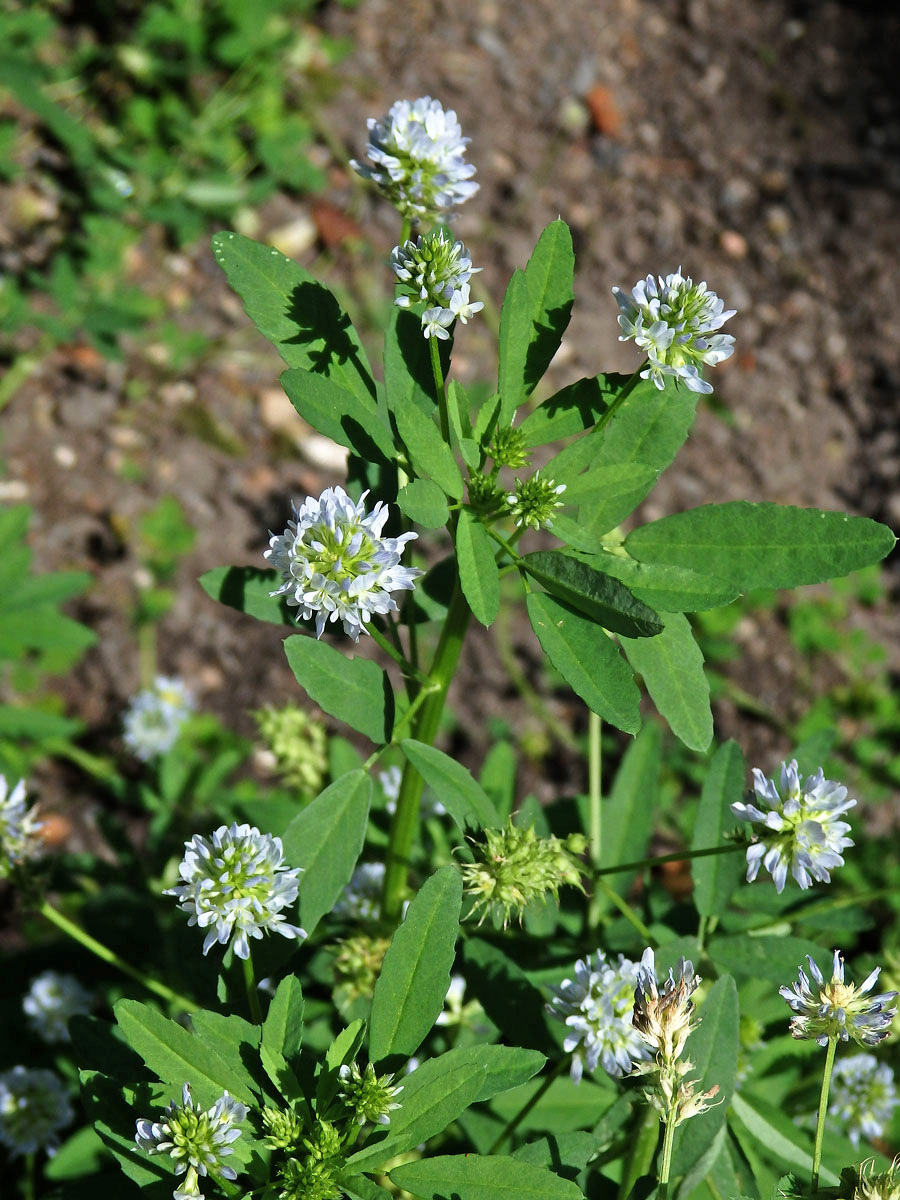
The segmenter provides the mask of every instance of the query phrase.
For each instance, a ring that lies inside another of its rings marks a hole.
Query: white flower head
[[[663,278],[650,275],[637,283],[630,294],[617,287],[612,289],[619,307],[620,341],[633,340],[648,355],[648,367],[641,371],[641,378],[650,379],[660,391],[665,387],[665,377],[674,378],[696,393],[712,393],[712,386],[700,376],[699,366],[717,364],[733,354],[734,337],[715,333],[737,310],[724,310],[724,303],[702,282],[695,285],[690,277],[683,277],[680,270]]]
[[[49,1070],[28,1068],[20,1065],[0,1074],[0,1141],[14,1156],[32,1154],[40,1150],[54,1151],[58,1142],[58,1132],[72,1120],[74,1115],[64,1085],[57,1075]]]
[[[91,994],[72,976],[49,970],[34,978],[23,1000],[22,1006],[30,1026],[39,1037],[51,1044],[69,1042],[68,1022],[74,1015],[87,1015],[91,1010]]]
[[[184,1083],[181,1104],[171,1100],[161,1121],[140,1120],[136,1122],[135,1143],[150,1154],[167,1153],[175,1162],[175,1175],[186,1175],[185,1179],[173,1193],[174,1200],[182,1200],[200,1195],[198,1177],[215,1176],[234,1181],[238,1173],[231,1167],[223,1164],[223,1160],[234,1152],[233,1143],[242,1135],[238,1124],[247,1117],[247,1106],[236,1101],[226,1092],[206,1111],[192,1101],[190,1084]]]
[[[862,1136],[871,1139],[884,1137],[898,1100],[893,1071],[886,1063],[880,1063],[873,1055],[863,1052],[838,1060],[833,1071],[829,1114],[843,1126],[854,1146],[858,1146]]]
[[[128,749],[139,759],[146,762],[165,754],[176,742],[182,727],[196,707],[194,699],[183,681],[175,677],[157,676],[151,687],[138,693],[133,700],[125,716],[123,724],[123,740]]]
[[[384,863],[370,862],[357,865],[349,882],[332,910],[334,915],[349,921],[373,921],[379,918],[381,910],[381,900],[384,883],[385,867]]]
[[[553,989],[554,996],[548,1007],[551,1015],[565,1024],[568,1030],[564,1043],[565,1052],[572,1054],[571,1075],[574,1082],[579,1083],[584,1071],[593,1072],[600,1066],[611,1076],[620,1077],[630,1072],[637,1062],[650,1060],[650,1051],[632,1024],[638,964],[619,955],[618,964],[610,963],[602,951],[597,950],[593,958],[576,961],[573,979],[567,979]]]
[[[27,806],[25,781],[21,780],[10,790],[5,776],[0,775],[0,879],[6,878],[18,867],[40,856],[43,850],[43,842],[40,835],[42,824],[36,817],[36,808]]]
[[[790,987],[781,986],[779,992],[795,1014],[791,1020],[791,1034],[796,1039],[816,1040],[820,1046],[826,1046],[832,1037],[845,1042],[851,1040],[861,1045],[875,1046],[887,1036],[897,1010],[894,1002],[898,992],[869,995],[880,974],[879,966],[858,986],[844,982],[844,959],[839,951],[834,950],[832,978],[827,983],[814,960],[807,955],[811,979],[802,968],[798,968],[798,981]]]
[[[405,308],[416,302],[425,302],[428,306],[422,316],[423,335],[427,338],[434,336],[441,340],[449,340],[449,328],[457,318],[464,324],[484,307],[482,303],[470,301],[470,278],[481,268],[474,268],[463,242],[452,242],[441,229],[408,241],[394,249],[391,264],[403,290],[394,303]]]
[[[282,910],[293,905],[298,896],[300,869],[284,865],[281,840],[247,824],[220,826],[209,839],[196,834],[186,845],[186,853],[179,867],[182,882],[164,893],[177,897],[181,909],[191,915],[188,923],[208,930],[203,947],[204,956],[217,942],[223,945],[232,940],[235,954],[244,960],[249,957],[249,938],[261,939],[265,933],[276,932],[288,938],[306,938],[305,931],[288,923]]]
[[[425,96],[414,101],[402,100],[395,103],[384,118],[367,120],[370,137],[366,152],[374,167],[351,160],[351,166],[363,177],[373,181],[404,217],[416,220],[451,216],[451,211],[476,193],[479,185],[472,180],[476,168],[464,161],[465,148],[470,139],[463,138],[454,110],[444,110],[437,100]]]
[[[801,783],[796,759],[782,765],[780,789],[756,767],[753,771],[755,795],[760,804],[733,803],[731,810],[739,819],[751,821],[762,827],[756,840],[747,848],[747,881],[755,880],[761,863],[771,873],[777,892],[783,892],[789,870],[802,889],[810,887],[813,880],[830,883],[830,869],[844,864],[841,851],[855,844],[846,835],[852,827],[838,818],[856,804],[856,799],[847,799],[847,788],[836,782],[825,779],[822,768]]]
[[[271,595],[284,595],[288,604],[298,609],[298,620],[316,618],[316,637],[321,637],[327,622],[341,620],[345,632],[356,642],[373,615],[398,611],[392,592],[412,589],[420,570],[399,565],[405,544],[418,536],[412,531],[391,539],[381,534],[390,513],[380,500],[370,513],[365,508],[366,491],[356,505],[340,486],[325,490],[317,500],[309,497],[300,505],[293,504],[295,518],[281,535],[270,535],[270,547],[264,555],[283,576],[283,582]]]

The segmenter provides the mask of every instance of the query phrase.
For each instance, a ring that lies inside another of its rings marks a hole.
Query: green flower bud
[[[516,470],[526,466],[530,459],[530,454],[525,444],[525,436],[520,429],[509,426],[496,431],[489,450],[490,454],[497,466],[510,468]]]
[[[515,480],[515,493],[506,495],[506,502],[516,525],[538,529],[542,527],[549,527],[554,513],[557,508],[563,507],[563,502],[557,498],[567,489],[565,484],[556,485],[554,480],[544,478],[538,470],[532,477],[526,480]]]
[[[339,1072],[343,1085],[340,1097],[352,1112],[355,1119],[361,1126],[368,1121],[379,1124],[389,1124],[390,1112],[401,1106],[393,1100],[402,1090],[402,1086],[392,1086],[393,1075],[377,1076],[371,1063],[362,1072],[355,1063],[342,1065]]]
[[[290,703],[281,708],[268,706],[253,713],[261,736],[275,761],[275,768],[287,784],[313,794],[320,792],[327,769],[327,740],[324,728],[296,705]]]
[[[291,1157],[282,1165],[279,1172],[279,1180],[282,1186],[278,1194],[281,1200],[340,1200],[344,1192],[334,1179],[335,1169],[327,1164],[313,1159],[299,1160]]]
[[[468,498],[469,504],[478,512],[487,515],[498,511],[503,502],[503,494],[491,477],[482,475],[473,475],[467,481]]]
[[[299,1146],[303,1132],[303,1123],[298,1114],[291,1111],[283,1111],[266,1107],[262,1113],[262,1124],[265,1131],[264,1140],[271,1147],[277,1149],[295,1149]]]

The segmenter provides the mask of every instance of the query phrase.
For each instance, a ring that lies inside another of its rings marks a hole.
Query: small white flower
[[[5,776],[0,775],[0,879],[7,878],[15,868],[38,857],[42,853],[43,843],[40,834],[42,823],[36,819],[36,808],[28,808],[26,801],[26,789],[24,780],[20,780],[10,792]]]
[[[221,825],[209,839],[197,834],[185,844],[186,852],[180,867],[182,882],[164,893],[176,897],[182,910],[190,914],[188,923],[208,930],[203,946],[204,956],[217,942],[223,945],[233,939],[234,953],[247,960],[250,951],[248,938],[261,939],[264,933],[275,932],[289,938],[306,938],[305,931],[288,923],[282,910],[294,904],[298,895],[300,868],[289,869],[284,863],[281,840],[246,824]]]
[[[819,1045],[826,1046],[832,1036],[844,1042],[851,1040],[861,1045],[875,1046],[887,1036],[897,1009],[893,1003],[898,992],[869,995],[880,974],[879,966],[858,987],[844,981],[844,961],[839,951],[834,950],[832,979],[827,983],[814,960],[807,956],[812,982],[802,968],[798,968],[798,982],[789,987],[781,986],[779,992],[795,1014],[791,1020],[791,1034],[796,1039],[816,1040]]]
[[[646,354],[650,364],[641,373],[641,378],[650,379],[660,391],[665,387],[665,377],[674,377],[696,393],[712,393],[712,386],[701,377],[699,367],[704,364],[714,365],[733,355],[734,337],[715,333],[737,310],[724,310],[724,303],[702,282],[694,286],[691,277],[683,277],[680,269],[675,273],[655,279],[651,274],[636,284],[630,295],[616,286],[612,289],[619,307],[620,342],[633,339]]]
[[[425,310],[422,316],[423,333],[425,338],[435,337],[439,340],[449,340],[449,326],[453,323],[454,315],[448,308],[434,307]]]
[[[271,595],[284,595],[288,604],[298,609],[298,619],[316,618],[316,637],[321,637],[327,622],[341,620],[345,632],[356,642],[373,615],[398,611],[391,592],[412,589],[421,570],[398,565],[406,543],[418,536],[411,531],[394,538],[381,537],[390,513],[380,500],[370,514],[365,511],[366,491],[356,505],[340,487],[326,489],[317,500],[309,497],[300,505],[293,504],[295,518],[281,535],[270,535],[270,547],[265,554],[285,580]]]
[[[381,910],[381,900],[384,883],[385,867],[384,863],[361,863],[355,869],[351,879],[332,910],[334,915],[349,921],[373,921],[379,918]]]
[[[139,692],[132,701],[123,723],[123,741],[130,751],[142,761],[149,761],[166,753],[176,742],[182,727],[195,708],[194,699],[182,680],[174,677],[157,676],[151,688]]]
[[[89,1014],[91,1006],[91,995],[74,977],[48,970],[35,978],[23,1000],[22,1006],[30,1026],[36,1034],[49,1044],[69,1042],[68,1022],[73,1016]]]
[[[893,1072],[886,1063],[880,1063],[873,1055],[863,1052],[838,1060],[834,1067],[829,1114],[842,1124],[854,1146],[858,1146],[862,1135],[870,1139],[884,1137],[898,1101]]]
[[[470,302],[469,297],[470,288],[468,283],[464,283],[461,288],[454,292],[450,299],[449,308],[454,318],[459,320],[464,324],[484,307],[483,302]]]
[[[630,1072],[636,1063],[650,1059],[650,1051],[632,1025],[638,964],[619,955],[618,965],[608,962],[603,951],[597,950],[593,958],[576,961],[574,980],[567,979],[554,989],[554,996],[548,1007],[551,1015],[565,1024],[569,1030],[563,1044],[566,1052],[572,1054],[571,1075],[574,1082],[580,1082],[585,1068],[591,1073],[600,1065],[611,1076],[620,1077]]]
[[[71,1121],[74,1115],[64,1085],[57,1075],[48,1070],[28,1068],[20,1065],[0,1074],[0,1141],[14,1156],[32,1154],[42,1149],[52,1152],[57,1147],[59,1131]]]
[[[753,769],[754,789],[758,800],[766,805],[766,811],[754,804],[736,803],[731,805],[732,812],[740,819],[754,822],[763,827],[758,838],[747,849],[747,881],[755,880],[761,863],[771,873],[777,892],[782,892],[787,879],[788,867],[801,889],[810,887],[813,880],[830,883],[830,869],[844,864],[841,851],[855,844],[846,836],[851,826],[838,818],[856,804],[856,799],[847,800],[847,789],[835,781],[825,780],[822,768],[801,783],[796,759],[781,768],[781,790],[757,768]]]
[[[213,1175],[232,1181],[238,1176],[233,1168],[223,1164],[223,1160],[234,1152],[233,1143],[242,1135],[238,1124],[247,1117],[247,1106],[236,1101],[226,1092],[205,1112],[192,1101],[190,1084],[184,1083],[181,1104],[173,1100],[167,1105],[163,1121],[137,1120],[135,1143],[150,1154],[165,1152],[175,1161],[175,1175],[186,1175],[185,1179],[173,1193],[174,1200],[183,1200],[200,1195],[198,1177]]]
[[[476,168],[463,160],[468,139],[463,137],[454,110],[444,110],[438,101],[426,96],[411,102],[406,100],[396,102],[385,117],[367,121],[370,137],[366,153],[374,168],[351,159],[351,165],[360,175],[373,181],[402,214],[415,220],[448,217],[452,209],[475,194],[479,185],[472,180]]]

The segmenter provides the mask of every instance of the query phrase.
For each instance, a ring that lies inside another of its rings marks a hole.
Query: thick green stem
[[[188,999],[161,983],[145,975],[119,957],[115,952],[94,938],[51,905],[48,901],[44,901],[39,910],[41,915],[100,959],[141,984],[148,990],[169,1003],[189,1012],[198,1007],[195,1001]]]
[[[601,860],[602,842],[602,718],[593,711],[589,711],[588,761],[589,765],[589,833],[591,862],[594,869],[599,872]],[[596,887],[588,905],[588,924],[590,929],[595,929],[599,922],[601,912]]]
[[[489,1156],[496,1154],[500,1148],[515,1131],[528,1114],[532,1111],[549,1089],[554,1081],[571,1061],[570,1057],[563,1057],[557,1062],[552,1070],[545,1076],[540,1085],[530,1098],[507,1123],[496,1139],[488,1152]]]
[[[837,1036],[830,1036],[828,1043],[818,1110],[811,1178],[811,1192],[815,1193],[818,1189],[821,1160],[830,1083],[834,1063],[837,1044]]]
[[[664,1123],[664,1136],[658,1175],[659,1186],[657,1196],[659,1200],[667,1200],[675,1127],[675,1110],[671,1108]]]
[[[262,1025],[263,1021],[258,990],[252,958],[252,951],[250,951],[247,958],[243,960],[243,972],[249,1007],[252,1022],[256,1025]]]

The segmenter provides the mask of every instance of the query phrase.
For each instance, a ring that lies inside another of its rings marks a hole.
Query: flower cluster
[[[339,1097],[353,1113],[357,1123],[361,1126],[368,1122],[384,1125],[390,1124],[390,1112],[401,1108],[394,1098],[403,1090],[402,1085],[393,1086],[393,1074],[378,1076],[370,1062],[362,1072],[357,1064],[343,1064],[338,1072],[343,1085]]]
[[[27,807],[25,782],[21,779],[10,792],[6,777],[0,774],[0,880],[9,877],[15,869],[39,856],[43,845],[40,835],[42,823],[36,819],[36,809]]]
[[[505,929],[514,913],[521,920],[525,910],[532,903],[545,901],[549,893],[557,901],[559,887],[565,884],[581,887],[582,866],[575,856],[584,852],[586,842],[582,835],[572,834],[564,841],[554,836],[539,837],[532,826],[519,828],[511,817],[502,829],[484,830],[485,845],[473,844],[476,861],[461,866],[466,892],[475,898],[473,912],[483,908],[480,924],[491,909]]]
[[[356,642],[373,615],[398,611],[391,592],[412,589],[421,570],[399,566],[404,545],[418,535],[410,531],[395,538],[381,537],[390,513],[380,500],[370,514],[365,507],[366,491],[356,505],[340,486],[325,490],[317,500],[309,497],[300,505],[293,504],[295,518],[281,535],[270,535],[270,548],[263,554],[283,576],[283,582],[271,595],[284,595],[288,604],[298,608],[298,619],[316,619],[316,636],[320,638],[327,622],[341,620],[345,632]]]
[[[789,870],[801,888],[809,888],[814,880],[829,883],[831,869],[844,863],[841,852],[855,843],[846,836],[851,827],[839,817],[857,803],[855,799],[847,799],[847,788],[834,781],[825,779],[822,768],[802,782],[795,759],[781,767],[781,790],[756,767],[753,772],[755,796],[766,810],[752,803],[735,803],[731,805],[732,812],[740,819],[753,822],[763,827],[757,838],[747,849],[747,880],[753,882],[761,864],[771,873],[777,892],[783,891]]]
[[[340,942],[334,962],[335,989],[333,998],[339,1010],[346,1016],[354,1002],[362,998],[370,1001],[390,942],[389,938],[360,934]]]
[[[91,1006],[91,995],[73,976],[60,974],[49,969],[35,978],[23,1000],[22,1007],[30,1026],[35,1033],[45,1041],[52,1044],[69,1041],[68,1023],[73,1016],[89,1014]]]
[[[651,274],[636,284],[629,295],[616,286],[612,289],[620,309],[618,320],[621,330],[620,341],[633,340],[647,355],[648,365],[641,373],[641,378],[650,379],[660,391],[665,387],[666,376],[674,378],[696,393],[712,393],[712,386],[701,377],[699,366],[714,365],[732,356],[734,337],[715,333],[737,310],[724,310],[723,302],[702,282],[694,286],[691,277],[685,277],[679,272],[655,279]]]
[[[361,863],[355,869],[350,881],[332,910],[334,915],[352,922],[369,922],[377,920],[381,911],[381,897],[384,884],[385,868],[384,863]]]
[[[898,1100],[893,1072],[887,1064],[881,1063],[870,1053],[858,1053],[836,1063],[833,1073],[829,1114],[842,1124],[854,1146],[858,1146],[862,1136],[871,1139],[884,1137]]]
[[[481,268],[474,268],[463,243],[452,241],[440,230],[396,246],[392,254],[391,267],[405,290],[394,302],[401,307],[409,307],[413,302],[424,301],[427,306],[421,317],[424,337],[449,340],[449,328],[457,318],[464,324],[483,307],[483,303],[470,301],[470,277]]]
[[[894,1002],[897,992],[869,995],[880,974],[880,967],[874,969],[859,987],[845,982],[843,956],[835,949],[831,979],[827,983],[814,960],[807,956],[812,982],[803,969],[798,969],[798,982],[789,987],[783,986],[778,990],[795,1014],[790,1021],[793,1038],[815,1040],[822,1046],[826,1046],[830,1039],[851,1040],[861,1045],[875,1046],[886,1037],[897,1010]]]
[[[232,939],[235,954],[244,960],[249,957],[249,938],[261,939],[264,933],[276,932],[286,937],[302,939],[307,935],[303,930],[287,922],[282,911],[297,900],[300,868],[290,869],[283,862],[282,842],[252,826],[233,823],[230,827],[220,826],[209,839],[196,834],[186,845],[186,853],[180,865],[181,883],[165,892],[176,897],[182,910],[190,914],[189,924],[208,929],[203,947],[204,956],[216,942],[224,945]]]
[[[539,470],[527,480],[515,480],[515,492],[506,496],[506,502],[516,525],[520,527],[529,527],[536,530],[543,527],[549,528],[555,509],[563,507],[563,502],[557,498],[567,489],[565,484],[556,485],[554,480],[544,478]]]
[[[194,699],[182,680],[174,677],[157,676],[151,687],[138,693],[131,703],[123,723],[123,740],[128,749],[139,759],[146,762],[165,754],[176,742],[182,727],[195,708]]]
[[[395,103],[383,118],[368,120],[369,140],[366,152],[372,167],[351,160],[351,165],[362,177],[372,180],[405,218],[417,220],[450,216],[452,209],[474,195],[479,185],[472,180],[476,168],[464,161],[465,148],[470,139],[463,138],[454,110],[444,110],[438,101],[426,96],[413,101],[402,100]]]
[[[201,1195],[198,1178],[213,1174],[228,1180],[236,1179],[236,1171],[222,1162],[233,1153],[233,1143],[242,1135],[238,1125],[247,1115],[247,1106],[236,1101],[226,1092],[206,1111],[192,1101],[190,1084],[184,1083],[181,1104],[172,1099],[166,1109],[164,1119],[158,1123],[143,1119],[136,1122],[135,1143],[150,1154],[165,1152],[175,1161],[175,1173],[186,1177],[173,1193],[174,1200],[185,1200]]]
[[[323,725],[315,720],[296,704],[289,703],[282,707],[267,706],[253,713],[261,736],[265,741],[275,768],[287,784],[312,794],[319,793],[327,770],[327,737]]]
[[[575,962],[574,979],[565,979],[560,986],[553,988],[554,996],[547,1008],[551,1015],[566,1025],[568,1030],[563,1049],[572,1054],[571,1077],[575,1083],[580,1083],[584,1070],[594,1072],[599,1064],[611,1076],[620,1077],[630,1072],[636,1062],[651,1058],[649,1049],[633,1026],[635,987],[638,965],[620,954],[617,965],[608,960],[599,949],[592,958]]]
[[[20,1065],[0,1074],[0,1141],[14,1156],[33,1154],[40,1150],[53,1150],[57,1144],[59,1131],[73,1119],[73,1112],[63,1083],[52,1071],[41,1069],[31,1069]]]
[[[867,1164],[860,1164],[858,1174],[851,1200],[900,1200],[900,1157],[896,1157],[886,1171],[878,1173],[873,1172],[874,1163],[870,1160]]]

